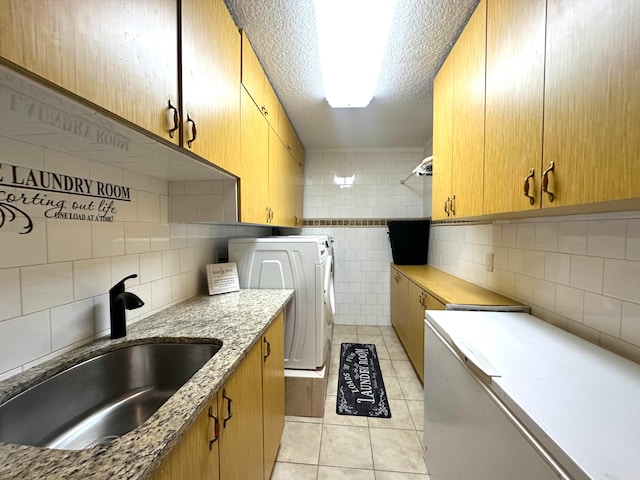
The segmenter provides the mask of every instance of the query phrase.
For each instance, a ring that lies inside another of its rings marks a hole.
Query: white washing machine
[[[228,247],[229,261],[237,263],[239,280],[241,288],[290,288],[295,290],[294,297],[285,310],[285,368],[290,369],[315,370],[323,367],[330,354],[334,310],[333,287],[333,262],[330,239],[326,236],[301,236],[279,236],[260,238],[230,238]]]

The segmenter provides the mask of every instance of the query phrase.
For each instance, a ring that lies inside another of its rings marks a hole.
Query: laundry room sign
[[[129,187],[85,178],[4,163],[0,163],[0,229],[16,231],[21,234],[29,234],[34,228],[33,218],[42,217],[52,219],[104,222],[113,222],[118,209],[117,202],[131,202],[131,193]]]

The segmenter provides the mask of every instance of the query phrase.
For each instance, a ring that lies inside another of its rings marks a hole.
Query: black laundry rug
[[[351,415],[384,418],[391,418],[387,395],[379,364],[375,344],[341,343],[340,368],[338,379],[336,413],[342,415]]]

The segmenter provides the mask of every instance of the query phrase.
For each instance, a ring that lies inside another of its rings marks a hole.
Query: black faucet
[[[137,277],[137,274],[133,274],[126,277],[117,283],[109,290],[110,310],[111,339],[124,337],[126,334],[126,322],[125,309],[130,310],[142,307],[144,303],[139,297],[132,293],[124,291],[125,287],[124,284],[126,280]]]

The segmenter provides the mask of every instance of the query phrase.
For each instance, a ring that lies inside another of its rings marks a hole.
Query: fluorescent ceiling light
[[[319,44],[319,52],[327,101],[333,108],[358,107],[366,107],[372,99],[375,90],[393,16],[396,0],[315,0],[316,21]]]

